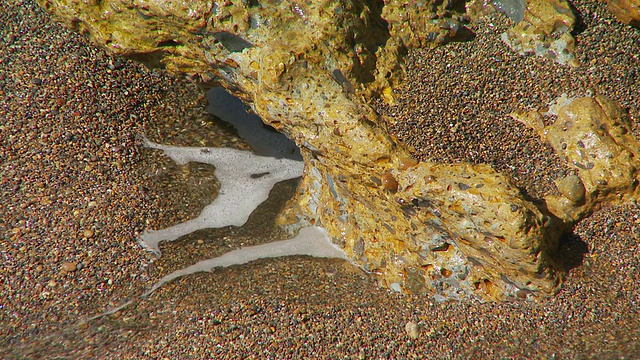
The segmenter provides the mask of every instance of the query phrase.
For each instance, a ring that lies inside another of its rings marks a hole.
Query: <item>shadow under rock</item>
[[[558,224],[562,224],[558,230],[564,233],[559,239],[555,251],[549,251],[548,255],[554,263],[552,266],[557,270],[567,272],[582,265],[585,255],[589,253],[588,244],[578,235],[573,232],[571,225],[563,224],[561,220],[550,212],[544,200],[535,198],[529,194],[527,190],[521,187],[519,192],[526,200],[530,201],[534,204],[546,215],[552,217],[552,221]]]
[[[558,247],[556,252],[550,255],[559,267],[559,270],[567,272],[582,265],[586,255],[590,253],[587,243],[578,235],[572,232],[564,235],[559,239]]]
[[[469,42],[473,41],[476,37],[476,35],[472,30],[465,26],[462,26],[455,36],[453,36],[450,40],[450,42]]]
[[[571,36],[575,36],[579,35],[586,30],[587,26],[584,20],[584,18],[582,14],[576,7],[573,3],[573,1],[568,1],[569,6],[571,9],[575,17],[575,21],[574,26],[571,32]]]

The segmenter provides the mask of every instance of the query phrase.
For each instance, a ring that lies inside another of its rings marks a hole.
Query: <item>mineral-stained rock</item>
[[[637,198],[640,173],[640,144],[631,133],[628,117],[624,109],[608,98],[600,96],[570,99],[563,97],[559,98],[545,115],[556,116],[555,122],[548,126],[541,126],[539,112],[533,112],[516,118],[526,123],[536,130],[544,140],[549,142],[554,149],[567,164],[576,171],[576,175],[568,176],[557,183],[563,196],[559,197],[551,196],[546,198],[548,209],[569,224],[578,221],[603,204],[620,202],[632,197]]]
[[[527,5],[527,0],[494,0],[490,3],[499,11],[504,14],[512,20],[517,23],[521,22],[523,20]]]
[[[523,20],[517,23],[514,27],[502,35],[502,40],[513,50],[523,55],[533,54],[549,58],[561,64],[568,64],[572,66],[579,66],[573,55],[575,41],[571,34],[575,21],[575,17],[567,0],[527,0]]]
[[[623,23],[634,26],[640,28],[640,0],[606,0],[610,11]]]
[[[112,0],[90,1],[68,0],[40,0],[42,5],[69,26],[89,34],[94,42],[113,54],[125,56],[199,79],[205,87],[221,85],[245,101],[267,123],[299,144],[305,163],[305,172],[297,195],[281,218],[282,225],[293,228],[308,224],[322,226],[335,244],[340,245],[357,265],[379,276],[381,282],[394,290],[433,293],[439,299],[477,297],[486,299],[531,298],[555,293],[562,274],[554,270],[549,259],[561,232],[567,229],[563,219],[574,220],[571,216],[559,217],[525,199],[511,181],[487,165],[420,163],[412,159],[407,148],[388,135],[381,120],[367,103],[373,93],[390,96],[390,88],[398,78],[399,60],[405,46],[423,46],[457,36],[464,9],[459,1],[307,1],[303,0],[235,1]],[[548,6],[557,7],[552,28],[531,8],[525,20],[550,34],[567,32],[574,21],[564,2],[553,2]],[[595,184],[579,173],[586,190],[584,209],[593,203]],[[631,176],[605,178],[619,190]],[[597,161],[589,159],[595,148],[575,160],[586,168],[588,159],[598,169]],[[591,150],[589,139],[572,132]],[[607,122],[606,131],[622,131]],[[575,145],[577,141],[567,136],[563,141]]]
[[[579,176],[575,175],[570,175],[563,178],[556,183],[559,191],[570,201],[575,204],[580,204],[584,202],[585,198],[585,188],[583,183]]]
[[[449,1],[416,1],[406,2],[400,6],[383,6],[381,16],[388,22],[389,32],[392,38],[399,40],[405,45],[409,47],[442,45],[458,37],[464,37],[465,30],[463,24],[467,19],[463,16],[451,16],[464,12],[465,1],[457,0]]]

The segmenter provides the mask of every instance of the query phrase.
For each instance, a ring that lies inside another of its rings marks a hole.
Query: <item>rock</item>
[[[507,176],[498,173],[488,165],[454,164],[432,164],[423,162],[405,171],[396,177],[400,185],[396,197],[413,206],[414,213],[405,228],[399,227],[399,222],[393,223],[396,231],[408,235],[413,253],[397,248],[393,250],[405,261],[421,263],[423,268],[434,269],[425,272],[423,282],[427,289],[438,288],[443,281],[449,286],[439,292],[449,298],[457,298],[456,293],[461,289],[491,298],[502,298],[513,295],[520,289],[532,289],[548,293],[553,292],[560,275],[548,269],[551,262],[546,251],[556,248],[554,228],[547,225],[548,217],[533,204],[522,198],[520,191]],[[463,264],[454,260],[461,257],[468,259]],[[397,261],[390,267],[402,263]],[[397,271],[406,270],[398,267]]]
[[[68,273],[73,272],[77,270],[77,264],[73,262],[64,262],[61,267],[61,271],[65,273]]]
[[[93,237],[95,233],[94,230],[90,229],[85,229],[83,232],[83,237],[88,239]]]
[[[392,102],[391,89],[401,78],[400,58],[406,46],[429,46],[459,36],[465,17],[464,1],[380,2],[341,1],[337,2],[263,2],[253,7],[247,2],[215,2],[200,0],[178,2],[158,0],[143,3],[102,0],[97,5],[75,0],[39,0],[46,9],[73,28],[86,33],[113,55],[125,56],[199,80],[205,88],[221,85],[245,101],[266,123],[291,138],[300,147],[305,171],[296,196],[278,220],[291,233],[308,223],[324,227],[332,242],[339,245],[355,264],[380,277],[380,282],[404,293],[431,293],[438,301],[448,298],[514,299],[524,291],[531,298],[555,294],[563,274],[552,268],[549,256],[567,225],[523,197],[511,180],[486,165],[422,163],[411,162],[410,150],[387,133],[384,123],[369,105],[370,98],[383,94]],[[521,27],[513,33],[523,47],[550,44],[545,53],[571,62],[570,51],[572,40],[569,33],[575,19],[565,1],[530,1]],[[589,201],[592,184],[580,173]]]
[[[640,0],[606,0],[610,11],[616,16],[618,20],[625,24],[640,28]]]
[[[492,3],[500,12],[504,14],[516,23],[521,22],[524,18],[527,2],[526,0],[494,0]]]
[[[575,21],[575,17],[567,0],[527,0],[523,20],[519,22],[513,28],[502,34],[502,40],[514,51],[522,55],[529,55],[533,54],[549,58],[561,64],[568,64],[575,67],[579,65],[573,54],[575,47],[575,41],[571,34]],[[507,1],[501,1],[497,3],[510,3]]]
[[[405,2],[400,6],[388,2],[393,6],[383,6],[381,16],[388,24],[391,37],[402,42],[406,47],[432,46],[441,45],[458,38],[470,35],[464,26],[464,19],[460,17],[453,17],[449,14],[457,12],[462,13],[465,6],[465,1],[457,0],[442,2],[427,1],[419,2]]]
[[[569,98],[562,96],[554,102],[546,113],[529,114],[516,118],[533,127],[545,141],[549,142],[554,149],[567,164],[576,171],[576,175],[567,177],[558,183],[558,188],[565,197],[559,198],[550,195],[546,200],[549,210],[569,224],[580,220],[604,204],[619,203],[639,196],[638,184],[640,180],[640,143],[632,136],[628,115],[622,107],[606,97],[596,95],[592,97]],[[542,116],[557,116],[554,123],[545,127],[538,126],[530,119]]]

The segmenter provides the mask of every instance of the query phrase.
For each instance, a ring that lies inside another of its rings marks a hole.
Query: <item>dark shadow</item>
[[[446,2],[445,9],[454,13],[461,14],[462,14],[466,13],[466,9],[467,3],[470,1],[466,0],[446,0]]]
[[[572,232],[562,236],[559,240],[557,251],[555,253],[549,254],[550,258],[555,261],[556,265],[558,266],[558,270],[567,272],[582,265],[586,255],[590,253],[588,245],[580,236]]]
[[[374,0],[369,3],[370,12],[367,19],[369,26],[363,30],[367,32],[366,36],[354,33],[353,29],[347,27],[347,38],[351,47],[361,46],[370,54],[376,54],[379,48],[384,46],[390,38],[389,25],[387,21],[382,16],[382,10],[384,6],[384,1],[380,0]],[[377,67],[377,57],[373,56],[365,57],[366,61],[360,64],[360,60],[354,52],[350,55],[353,56],[350,73],[358,83],[366,84],[375,81],[375,74]],[[363,13],[364,2],[358,2],[359,7],[352,11],[356,13]]]
[[[574,26],[571,32],[571,35],[575,37],[585,31],[587,27],[585,21],[584,23],[584,18],[581,12],[573,5],[572,1],[568,1],[569,6],[575,17],[575,21]]]
[[[216,87],[211,89],[207,93],[207,98],[209,103],[208,110],[209,113],[230,124],[236,129],[238,133],[251,147],[257,155],[278,158],[285,158],[295,160],[303,160],[300,151],[296,144],[284,134],[263,123],[258,115],[247,113],[245,104],[238,98],[232,95],[221,87]]]
[[[548,208],[544,199],[535,199],[528,194],[525,189],[520,188],[521,193],[525,199],[533,203],[548,219],[552,223],[548,229],[551,233],[562,234],[559,239],[549,238],[545,252],[552,263],[552,267],[559,271],[567,272],[582,265],[585,255],[589,253],[588,244],[583,241],[581,237],[573,232],[574,224],[566,223],[552,213]]]
[[[465,26],[462,26],[458,32],[457,31],[456,35],[449,39],[449,42],[467,42],[472,41],[475,39],[476,35],[474,32]]]

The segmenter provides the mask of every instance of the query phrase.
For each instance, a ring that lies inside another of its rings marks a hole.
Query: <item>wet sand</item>
[[[246,227],[201,231],[161,247],[164,255],[157,260],[137,246],[136,236],[148,228],[162,228],[198,215],[199,209],[210,202],[217,187],[211,166],[196,164],[177,166],[160,153],[141,147],[140,134],[166,144],[197,146],[232,146],[246,148],[229,128],[205,113],[205,101],[194,84],[128,61],[110,58],[85,39],[54,22],[31,1],[8,1],[0,18],[0,90],[0,252],[3,259],[0,274],[0,357],[11,359],[281,358],[640,358],[640,207],[635,203],[603,209],[581,223],[561,243],[560,255],[570,269],[560,294],[534,303],[434,302],[423,296],[400,295],[378,287],[375,279],[342,261],[299,257],[268,260],[189,276],[162,287],[147,299],[113,315],[86,322],[81,321],[136,296],[171,271],[236,248],[279,238],[282,234],[270,224],[295,189],[295,180],[274,187],[272,198],[255,212]],[[550,181],[565,168],[536,136],[507,116],[514,108],[537,108],[565,92],[579,94],[589,88],[611,97],[628,108],[637,138],[640,109],[638,74],[640,31],[618,24],[597,1],[578,6],[584,18],[577,31],[579,59],[586,65],[574,71],[541,59],[518,57],[496,40],[507,22],[498,18],[474,25],[477,40],[409,54],[407,69],[411,81],[398,90],[398,107],[377,105],[380,112],[394,117],[393,133],[414,147],[416,156],[452,161],[486,162],[511,175],[533,197],[553,190]],[[404,331],[408,321],[420,324],[421,332],[415,340]]]

